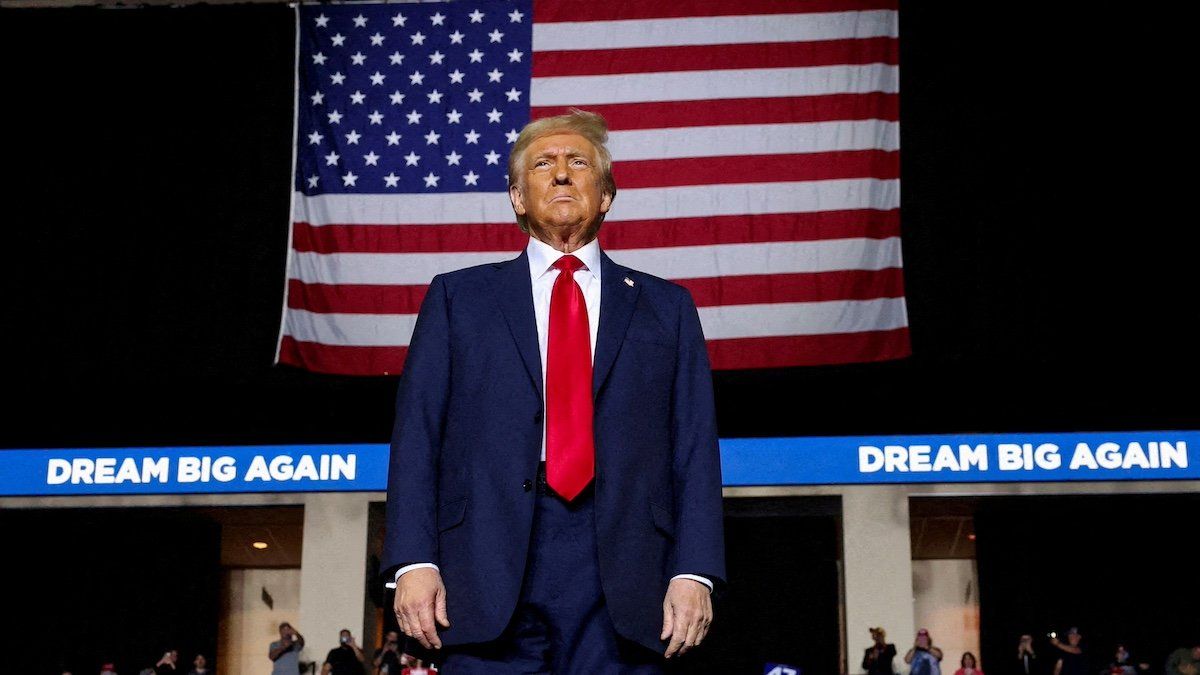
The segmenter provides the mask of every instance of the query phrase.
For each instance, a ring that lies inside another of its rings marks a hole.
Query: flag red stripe
[[[903,276],[901,268],[888,268],[879,271],[849,270],[831,272],[740,276],[677,280],[679,284],[689,289],[698,307],[793,302],[813,302],[903,297]]]
[[[280,346],[279,359],[280,363],[303,368],[315,372],[344,375],[368,376],[389,375],[399,375],[408,351],[406,346],[384,347],[350,347],[298,341],[290,336],[283,336]]]
[[[895,151],[873,150],[856,150],[814,153],[690,158],[682,159],[625,161],[613,163],[613,174],[618,189],[702,185],[821,180],[858,178],[895,179],[900,177],[899,153]]]
[[[893,93],[874,92],[866,94],[840,94],[817,96],[757,98],[594,105],[588,105],[587,110],[603,115],[612,131],[723,125],[793,123],[877,119],[899,121],[899,97]],[[531,119],[568,113],[570,106],[540,106],[531,108]]]
[[[898,39],[889,37],[777,43],[653,47],[599,50],[543,51],[533,52],[532,77],[603,75],[636,73],[798,67],[880,63],[898,64]]]
[[[713,369],[744,369],[823,365],[857,362],[881,361],[911,356],[908,327],[898,329],[852,333],[711,340],[706,344]]]
[[[723,305],[859,300],[903,296],[903,275],[899,267],[876,271],[852,270],[830,272],[742,276],[679,280],[680,284],[689,289],[697,305],[703,307]],[[290,308],[322,313],[377,314],[414,314],[418,312],[428,285],[343,285],[309,284],[293,279],[289,281],[288,304]]]
[[[898,6],[898,0],[812,0],[801,3],[776,0],[683,0],[667,3],[645,2],[564,2],[560,0],[533,0],[535,23],[599,21],[666,18],[758,15],[883,10],[895,10]]]
[[[793,214],[766,214],[607,222],[600,231],[601,246],[611,250],[640,248],[853,238],[885,238],[899,235],[899,211],[866,209]],[[528,242],[528,236],[512,223],[471,223],[444,225],[330,225],[315,227],[301,221],[293,226],[293,248],[298,252],[333,253],[413,253],[501,251],[519,252]]]

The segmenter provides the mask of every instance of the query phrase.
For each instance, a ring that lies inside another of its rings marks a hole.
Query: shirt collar
[[[565,255],[560,251],[531,236],[527,248],[531,277],[535,281],[544,275],[558,259]],[[584,264],[586,270],[590,272],[595,280],[600,280],[601,268],[600,248],[597,237],[572,253]]]

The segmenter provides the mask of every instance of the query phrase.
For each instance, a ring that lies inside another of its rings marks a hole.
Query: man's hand
[[[405,573],[397,581],[394,609],[401,630],[408,636],[418,640],[423,647],[440,649],[442,645],[435,626],[434,620],[444,628],[449,628],[450,624],[446,608],[446,591],[439,571],[433,568],[418,568]]]
[[[660,640],[671,639],[664,654],[667,659],[677,654],[681,655],[694,647],[699,645],[706,635],[713,618],[712,604],[709,589],[703,584],[692,579],[678,578],[671,580],[663,604],[664,621]]]

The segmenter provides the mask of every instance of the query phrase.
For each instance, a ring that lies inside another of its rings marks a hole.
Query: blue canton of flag
[[[507,191],[506,164],[511,145],[528,120],[531,72],[532,16],[531,0],[516,2],[456,2],[452,3],[307,5],[299,6],[299,82],[296,139],[296,189],[308,195],[326,194],[409,193]]]

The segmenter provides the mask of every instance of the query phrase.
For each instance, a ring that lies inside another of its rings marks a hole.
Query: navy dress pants
[[[661,655],[618,635],[611,621],[601,589],[595,532],[593,492],[591,486],[570,504],[558,497],[539,480],[532,539],[521,594],[514,616],[499,639],[487,643],[446,647],[440,672],[444,675],[505,675],[512,674],[595,675],[657,675],[663,672]]]

